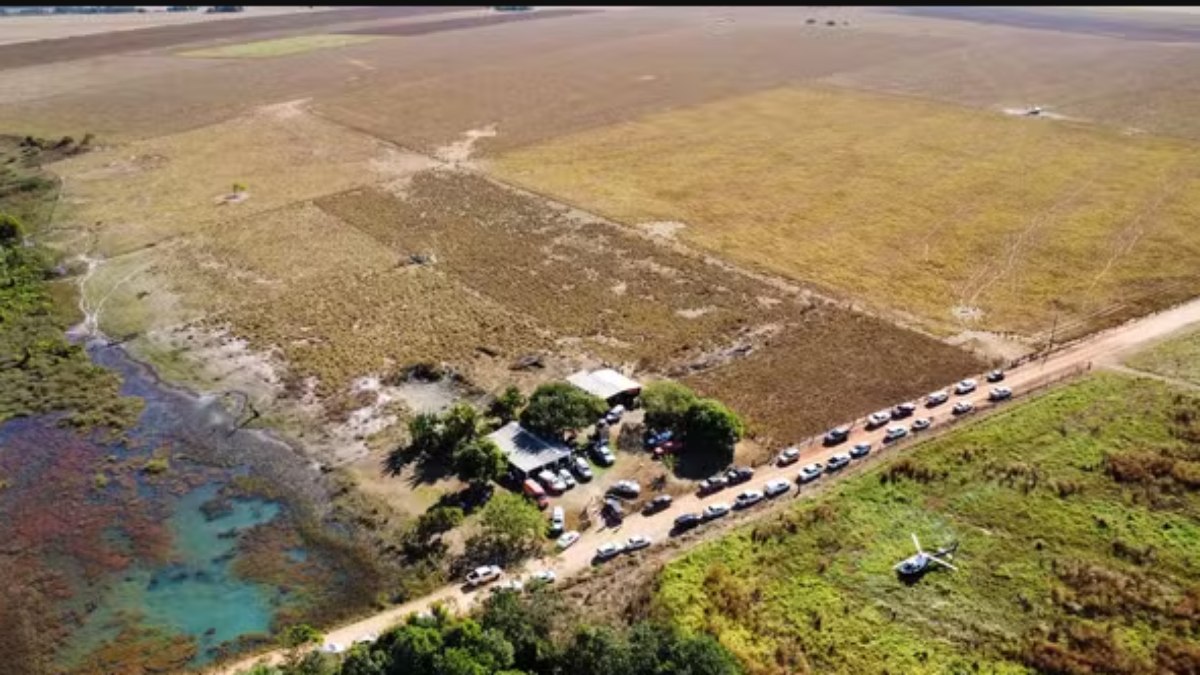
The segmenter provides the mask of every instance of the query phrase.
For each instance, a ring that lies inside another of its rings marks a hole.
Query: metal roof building
[[[526,430],[518,422],[514,421],[487,435],[487,439],[494,441],[505,455],[512,466],[526,476],[536,473],[546,466],[558,463],[571,455],[571,450],[566,445],[546,440]]]
[[[580,371],[569,376],[566,381],[589,393],[611,402],[615,398],[623,396],[635,396],[640,393],[641,384],[625,376],[613,369],[602,369],[590,372]]]

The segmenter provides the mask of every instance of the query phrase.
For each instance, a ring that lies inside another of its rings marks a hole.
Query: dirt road
[[[532,572],[544,569],[555,570],[560,580],[590,567],[597,547],[608,541],[622,542],[636,534],[649,536],[656,544],[669,538],[674,519],[686,512],[699,512],[708,504],[718,502],[732,504],[735,495],[744,489],[759,489],[768,479],[785,478],[794,488],[783,499],[796,495],[796,480],[800,467],[811,462],[825,462],[834,454],[843,452],[856,443],[871,443],[873,456],[893,453],[913,446],[921,437],[920,432],[895,445],[882,446],[884,427],[869,431],[860,424],[855,424],[847,441],[833,448],[822,447],[818,442],[801,448],[801,460],[787,467],[768,466],[759,468],[751,482],[702,498],[692,494],[676,499],[670,508],[652,516],[629,515],[618,531],[606,528],[586,532],[574,546],[561,554],[533,561],[516,577],[523,578]],[[1200,322],[1200,298],[1171,309],[1113,328],[1067,346],[1046,358],[1024,364],[1008,372],[1004,384],[1012,389],[1015,396],[1096,368],[1117,363],[1120,357],[1135,349],[1144,347]],[[486,588],[469,593],[458,586],[448,586],[433,594],[328,632],[326,642],[348,647],[355,641],[382,633],[409,614],[426,610],[436,602],[448,602],[462,611],[489,592]],[[932,409],[919,405],[917,414],[903,422],[906,427],[917,417],[933,415],[933,432],[950,420],[953,403],[962,400],[971,401],[977,409],[989,405],[987,399],[990,386],[979,377],[980,388],[966,396],[952,396],[950,401]],[[260,660],[278,661],[281,655],[275,652],[226,666],[213,672],[234,674]],[[754,517],[760,505],[721,519],[740,523]],[[716,523],[701,524],[698,529],[716,529]],[[832,477],[824,476],[819,482],[829,481]]]

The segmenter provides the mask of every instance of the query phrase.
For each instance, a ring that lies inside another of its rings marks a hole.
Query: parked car
[[[622,404],[615,406],[607,412],[604,418],[609,425],[616,424],[622,417],[626,410]]]
[[[933,392],[926,397],[925,404],[927,408],[935,407],[944,403],[949,400],[949,394],[943,390],[941,391]]]
[[[660,458],[665,455],[678,453],[682,450],[683,446],[681,441],[677,439],[670,439],[655,447],[653,451],[655,458]]]
[[[851,459],[848,454],[840,453],[829,458],[828,463],[825,469],[827,473],[831,473],[839,471],[849,465]]]
[[[729,485],[736,485],[751,480],[754,474],[753,469],[746,467],[733,467],[728,470],[725,475]]]
[[[908,430],[902,426],[896,425],[887,428],[883,441],[886,443],[896,441],[904,437],[908,434]]]
[[[502,575],[502,571],[500,567],[495,565],[486,565],[475,568],[466,575],[466,582],[468,586],[473,587],[492,582],[496,580]]]
[[[794,463],[798,461],[800,457],[800,450],[794,446],[786,448],[779,453],[776,463],[779,466],[786,466]]]
[[[334,653],[332,654],[342,653],[345,649],[344,645],[336,642],[328,642],[321,647],[320,651],[327,653]]]
[[[543,570],[533,573],[530,577],[530,581],[545,584],[551,584],[555,582],[557,578],[556,573],[552,570]]]
[[[527,479],[522,483],[522,488],[525,495],[535,501],[539,509],[545,509],[548,505],[549,501],[543,488],[535,481],[531,479]]]
[[[523,582],[517,579],[512,579],[497,585],[492,588],[493,593],[511,592],[516,593],[520,593],[524,588]]]
[[[854,445],[849,452],[850,457],[854,459],[860,459],[869,455],[871,448],[871,444],[866,442],[862,442]]]
[[[592,447],[591,454],[592,458],[596,463],[606,467],[611,466],[615,463],[615,458],[611,450],[607,444],[599,444]]]
[[[550,519],[550,531],[552,536],[556,536],[562,533],[565,527],[565,513],[562,506],[556,506],[552,511]]]
[[[1006,400],[1012,397],[1012,390],[1006,386],[999,386],[991,389],[989,393],[989,400],[994,401],[1001,401]]]
[[[619,523],[623,521],[624,514],[620,504],[617,500],[609,498],[605,500],[605,504],[601,511],[601,516],[607,520]]]
[[[622,544],[615,542],[608,542],[597,548],[595,559],[602,560],[610,559],[620,554],[623,550]]]
[[[801,484],[813,481],[820,477],[824,468],[823,464],[819,463],[811,463],[801,468],[798,479]]]
[[[896,420],[906,418],[915,413],[917,406],[914,404],[909,402],[905,402],[894,407],[891,412],[892,419]]]
[[[883,410],[870,414],[867,419],[867,429],[873,429],[884,425],[892,419],[891,411],[887,410]]]
[[[831,446],[839,444],[847,440],[851,430],[849,426],[840,426],[828,431],[824,437],[823,442],[825,446]]]
[[[665,430],[660,432],[648,432],[644,440],[644,447],[647,449],[652,449],[657,447],[662,444],[672,440],[674,435],[672,430]]]
[[[726,503],[719,502],[713,503],[705,507],[703,514],[704,520],[710,520],[727,515],[730,511],[730,506]]]
[[[578,541],[581,535],[576,531],[567,531],[560,536],[556,541],[556,546],[560,551],[568,548]]]
[[[977,387],[977,381],[973,379],[968,378],[962,380],[955,385],[955,394],[960,395],[965,395],[974,392]]]
[[[573,459],[571,466],[579,480],[586,482],[592,480],[593,474],[587,460],[578,456]]]
[[[575,479],[571,472],[566,468],[562,468],[557,471],[557,474],[561,482],[569,489],[576,487],[577,484]]]
[[[955,405],[952,409],[952,414],[957,415],[962,415],[970,412],[974,410],[973,404],[970,401],[962,400],[955,404]]]
[[[764,486],[764,493],[767,498],[773,498],[787,492],[791,489],[791,485],[788,481],[781,479],[774,479],[767,482]]]
[[[714,493],[724,489],[728,486],[728,480],[724,475],[719,475],[701,481],[698,487],[699,494],[702,496]]]
[[[677,517],[674,521],[674,530],[680,532],[688,530],[703,522],[704,519],[702,515],[693,513],[686,513]]]
[[[734,504],[735,508],[743,509],[758,503],[764,498],[763,493],[756,490],[747,490],[737,495]]]
[[[545,468],[535,476],[549,492],[556,494],[560,494],[566,490],[566,484],[559,478],[557,474]]]
[[[609,493],[628,498],[636,498],[640,493],[640,486],[636,481],[630,480],[621,480],[613,484],[608,491]]]
[[[625,552],[630,552],[642,549],[650,546],[653,543],[649,537],[642,535],[635,535],[629,538],[625,546]]]
[[[1002,382],[1005,378],[1005,374],[1003,370],[999,369],[995,369],[986,374],[986,381],[990,383]]]
[[[669,508],[673,500],[670,495],[663,494],[655,497],[644,506],[643,511],[643,515],[650,515]]]
[[[913,421],[912,426],[912,431],[921,431],[929,428],[932,423],[932,417],[922,417]]]

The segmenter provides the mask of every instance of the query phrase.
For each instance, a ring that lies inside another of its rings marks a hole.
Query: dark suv
[[[747,467],[733,467],[726,472],[725,476],[729,485],[736,485],[748,481],[753,478],[754,473],[753,470]]]

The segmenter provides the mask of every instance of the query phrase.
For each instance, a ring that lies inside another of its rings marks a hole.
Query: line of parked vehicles
[[[866,428],[872,430],[886,425],[891,422],[908,418],[916,414],[918,408],[914,402],[904,402],[888,410],[883,410],[873,413],[867,417]],[[924,415],[914,419],[909,427],[897,424],[886,427],[883,442],[888,443],[897,441],[907,436],[910,432],[918,432],[930,428],[933,423],[933,415]],[[843,425],[827,431],[823,439],[823,445],[830,447],[838,445],[846,441],[851,433],[851,426]],[[925,409],[933,409],[949,401],[951,394],[944,389],[928,394],[924,400]],[[978,381],[969,378],[960,381],[953,388],[954,395],[965,396],[975,392],[978,387]],[[989,390],[989,400],[995,402],[1011,399],[1012,391],[1008,386],[998,385]],[[952,408],[951,413],[955,416],[964,415],[974,411],[974,406],[969,400],[959,400]],[[1005,379],[1004,371],[996,369],[988,373],[985,379],[990,383],[999,383]]]

